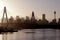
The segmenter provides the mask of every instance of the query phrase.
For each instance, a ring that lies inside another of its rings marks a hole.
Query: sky
[[[0,0],[0,18],[2,18],[3,13],[3,9],[5,5],[7,9],[7,14],[9,18],[11,16],[16,17],[17,15],[21,17],[19,18],[23,17],[26,18],[24,17],[29,16],[31,19],[31,15],[32,11],[34,11],[36,19],[42,19],[42,14],[46,14],[46,19],[48,20],[52,20],[54,17],[54,12],[55,10],[57,14],[56,15],[57,20],[59,17],[60,19],[60,0]]]

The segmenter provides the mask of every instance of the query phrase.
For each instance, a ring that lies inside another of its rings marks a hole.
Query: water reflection
[[[14,32],[13,34],[8,33],[7,36],[7,40],[60,40],[60,30],[56,29],[25,29],[23,30],[19,30],[18,32]],[[0,39],[2,40],[2,35],[0,35]]]
[[[0,40],[2,40],[2,35],[0,33]]]

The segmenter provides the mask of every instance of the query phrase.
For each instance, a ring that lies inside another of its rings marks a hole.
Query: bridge
[[[6,10],[6,7],[4,7],[4,9],[3,9],[3,16],[0,24],[0,33],[4,32],[5,33],[5,32],[17,32],[19,29],[17,24],[17,27],[11,28],[11,26],[9,27],[9,24],[11,24],[11,23],[8,22],[7,10]],[[60,26],[60,24],[59,25],[56,24],[56,22],[54,26],[54,23],[51,24],[46,24],[46,25],[44,25],[42,24],[42,25],[38,24],[34,22],[34,23],[31,22],[29,23],[29,22],[23,23],[23,25],[22,24],[19,24],[19,26],[22,25],[22,27],[20,29],[41,29],[41,28],[55,28],[55,29],[59,29]],[[33,14],[32,16],[34,16],[34,12],[32,12]],[[15,24],[15,23],[12,23],[12,24]],[[23,26],[26,26],[26,27],[23,27]],[[56,12],[54,12],[56,14]],[[57,19],[55,18],[55,19]],[[27,25],[27,24],[29,24]],[[55,26],[57,26],[55,27]],[[35,19],[35,18],[34,18]],[[53,25],[52,24],[53,24]]]
[[[7,33],[10,32],[10,33],[17,32],[17,29],[8,28],[8,23],[9,25],[8,20],[7,14],[6,7],[4,7],[2,20],[0,24],[0,34],[2,34],[2,40],[7,40]]]
[[[2,34],[3,36],[2,40],[7,40],[7,35],[8,33],[18,32],[19,29],[18,29],[18,27],[14,27],[14,28],[9,27],[8,16],[7,15],[6,7],[5,6],[3,11],[3,17],[2,17],[2,20],[0,24],[0,34]],[[55,28],[55,29],[60,29],[60,24],[59,25],[50,25],[49,23],[48,25],[38,25],[38,24],[31,24],[31,25],[28,25],[28,27],[25,28],[22,28],[22,29],[41,29],[44,28],[45,29],[45,28],[53,28],[53,29]],[[31,25],[33,25],[31,26]],[[13,23],[14,24],[14,23]],[[24,25],[25,26],[25,25]],[[29,26],[30,26],[30,27]],[[32,27],[33,26],[33,27]],[[56,27],[55,27],[56,26]]]
[[[7,27],[9,26],[7,13],[6,7],[4,7],[2,20],[1,19],[0,28],[0,33],[5,32],[17,32],[17,30],[16,29],[12,30],[14,29]]]

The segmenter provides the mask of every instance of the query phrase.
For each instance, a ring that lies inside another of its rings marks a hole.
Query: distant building
[[[51,23],[53,24],[57,24],[56,19],[56,11],[54,11],[54,17]]]
[[[18,16],[16,16],[16,20],[20,19],[20,17]]]
[[[16,21],[15,19],[16,24],[15,25],[17,29],[20,29],[21,27],[21,18],[18,16],[16,16]]]
[[[26,18],[27,22],[29,19],[29,17],[27,15]]]
[[[47,24],[48,22],[49,21],[45,18],[45,14],[42,14],[42,19],[41,23],[43,24]]]
[[[14,22],[14,18],[11,16],[9,19],[9,23],[13,23]]]
[[[34,11],[32,11],[32,17],[34,17]]]
[[[9,21],[9,26],[7,27],[12,28],[14,27],[14,21],[15,21],[13,17],[12,16],[10,17],[8,23]]]
[[[34,11],[32,11],[32,15],[31,20],[32,22],[36,20],[35,18]]]
[[[56,19],[56,11],[54,11],[54,19]]]
[[[56,19],[53,19],[52,22],[56,23]]]
[[[18,16],[16,16],[16,23],[20,23],[21,21],[20,17]]]
[[[58,20],[58,24],[60,24],[60,17]]]
[[[21,21],[21,23],[24,23],[25,20],[22,16]]]
[[[42,22],[42,20],[40,18],[38,21],[38,24],[41,24]]]
[[[57,24],[56,19],[53,19],[52,22],[49,23],[52,25],[56,25]]]
[[[45,14],[42,14],[42,20],[45,20]]]
[[[56,22],[56,11],[54,11],[54,17],[53,22]]]

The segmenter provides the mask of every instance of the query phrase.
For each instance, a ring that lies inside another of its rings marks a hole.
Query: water
[[[7,36],[7,40],[60,40],[60,30],[56,29],[22,29],[24,30],[20,30],[17,32],[11,33],[13,34],[8,33]],[[2,40],[2,35],[0,35],[0,40]],[[5,40],[5,39],[4,38],[4,40]]]

